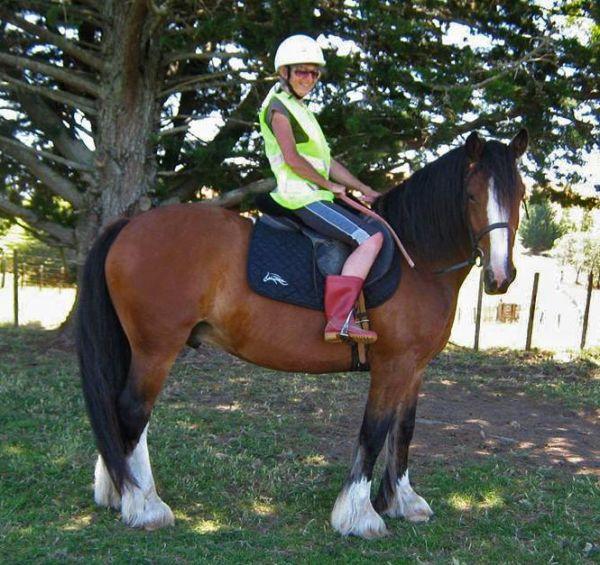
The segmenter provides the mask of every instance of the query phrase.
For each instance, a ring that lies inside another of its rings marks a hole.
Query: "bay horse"
[[[155,402],[176,357],[190,338],[218,346],[251,363],[282,371],[317,373],[349,371],[352,363],[349,345],[323,342],[324,317],[319,312],[267,299],[250,291],[246,278],[246,264],[252,221],[230,211],[197,203],[160,207],[130,219],[121,219],[107,227],[94,244],[85,263],[77,317],[77,346],[84,395],[99,454],[95,469],[95,503],[121,510],[125,524],[151,530],[174,523],[173,511],[157,495],[147,447],[148,422]],[[516,275],[511,254],[525,190],[515,163],[527,147],[528,133],[522,129],[508,145],[471,134],[465,142],[415,173],[408,180],[379,198],[375,207],[404,241],[417,265],[414,270],[405,266],[397,291],[387,302],[369,311],[371,326],[380,337],[369,349],[370,389],[350,470],[332,510],[331,524],[340,534],[374,538],[387,533],[382,514],[417,522],[429,520],[433,510],[412,488],[409,480],[408,453],[414,429],[417,400],[425,367],[449,340],[460,287],[473,264],[480,259],[483,268],[486,293],[504,293]],[[370,496],[373,467],[387,437],[387,462],[378,492],[373,501]]]

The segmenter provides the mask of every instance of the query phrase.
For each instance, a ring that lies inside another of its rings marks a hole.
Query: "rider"
[[[378,338],[376,333],[362,328],[355,322],[353,310],[366,278],[382,246],[384,236],[378,231],[371,236],[363,225],[361,219],[333,202],[335,195],[344,195],[347,186],[360,191],[362,201],[371,203],[380,195],[351,174],[342,164],[331,158],[329,146],[315,117],[303,100],[315,87],[325,64],[322,51],[315,40],[305,35],[294,35],[284,40],[278,48],[275,57],[275,68],[280,80],[269,92],[260,109],[259,118],[267,156],[278,185],[271,195],[278,204],[291,211],[310,227],[321,233],[357,247],[347,259],[339,276],[327,276],[325,283],[325,313],[327,320],[324,336],[326,342],[339,342],[343,337],[361,343],[372,343]]]

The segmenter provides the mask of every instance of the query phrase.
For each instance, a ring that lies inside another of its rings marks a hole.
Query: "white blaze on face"
[[[509,249],[509,228],[496,228],[489,232],[490,244],[490,266],[497,281],[501,281],[508,277],[507,269]],[[494,178],[491,176],[488,186],[488,196],[487,209],[488,223],[491,224],[509,221],[509,211],[501,206],[499,202],[496,194]]]

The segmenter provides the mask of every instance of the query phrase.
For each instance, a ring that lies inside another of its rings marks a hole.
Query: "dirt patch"
[[[509,396],[497,391],[470,390],[460,385],[447,385],[433,383],[425,385],[420,401],[419,417],[413,445],[414,453],[419,456],[426,456],[448,460],[461,460],[465,458],[484,458],[492,454],[519,459],[519,465],[563,467],[568,473],[592,473],[600,476],[600,426],[592,414],[579,414],[563,408],[559,404],[534,401],[523,393]]]
[[[520,466],[562,468],[570,474],[592,474],[600,476],[600,425],[593,413],[579,413],[561,407],[559,403],[538,402],[522,393],[509,396],[504,393],[491,390],[471,390],[460,384],[426,383],[420,396],[415,432],[411,448],[411,458],[420,465],[435,461],[458,463],[467,459],[485,459],[491,455],[502,456],[512,459]],[[348,416],[336,428],[334,437],[327,438],[322,447],[332,458],[350,460],[354,440],[360,427],[365,399],[358,399],[347,411]]]
[[[437,377],[424,382],[417,413],[417,424],[411,450],[413,465],[424,466],[440,461],[451,464],[469,460],[484,460],[492,455],[506,457],[519,466],[560,468],[571,474],[592,474],[600,476],[600,425],[597,414],[591,411],[577,411],[562,407],[560,401],[538,400],[525,393],[525,387],[510,389],[495,388],[480,382],[473,386]],[[316,449],[329,460],[350,461],[355,439],[360,428],[366,395],[368,377],[359,380],[359,384],[344,391],[343,397],[330,391],[331,385],[324,376],[323,384],[302,393],[298,402],[299,390],[292,403],[286,395],[280,372],[276,377],[266,375],[265,379],[276,379],[282,388],[260,401],[254,408],[250,393],[243,408],[251,414],[256,409],[293,414],[301,426],[310,431],[318,443]],[[199,353],[189,353],[179,362],[211,366],[211,371],[220,367],[244,363],[215,349]],[[209,394],[202,394],[202,402],[212,406],[238,400],[236,392],[225,387],[225,393],[212,389]],[[248,371],[246,377],[253,380]]]

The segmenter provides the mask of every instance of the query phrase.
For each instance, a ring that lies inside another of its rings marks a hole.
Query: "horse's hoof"
[[[331,526],[343,536],[351,535],[367,539],[373,539],[387,535],[387,529],[381,516],[374,509],[369,498],[370,488],[370,483],[363,479],[345,487],[338,496],[331,515]]]
[[[336,522],[332,515],[332,527],[343,536],[354,536],[366,539],[376,539],[388,535],[388,531],[384,521],[376,512],[372,511],[373,512],[350,521],[340,522]]]
[[[399,500],[396,500],[394,504],[383,513],[394,518],[403,518],[408,521],[414,523],[418,523],[427,522],[434,513],[427,502],[413,491],[409,494],[404,496]]]
[[[174,525],[174,516],[169,506],[161,500],[158,496],[155,495],[146,499],[134,511],[134,505],[129,505],[128,509],[124,503],[122,511],[123,522],[130,527],[151,531]]]
[[[416,523],[429,521],[428,520],[434,514],[427,502],[413,490],[409,480],[408,469],[396,483],[394,495],[388,507],[383,513],[391,517],[401,517],[410,522]]]
[[[421,496],[415,495],[418,500],[409,510],[405,511],[404,518],[408,521],[414,523],[420,523],[427,522],[433,514],[433,512],[428,504]]]

